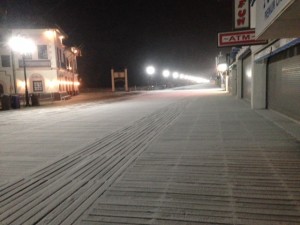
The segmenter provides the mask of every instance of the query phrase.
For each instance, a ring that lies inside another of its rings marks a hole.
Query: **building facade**
[[[255,28],[257,40],[263,39],[269,42],[263,45],[243,46],[236,55],[235,60],[230,66],[229,81],[229,89],[232,94],[250,103],[253,109],[271,109],[300,122],[300,34],[299,30],[300,18],[300,1],[289,0],[275,1],[277,0],[263,1],[251,1],[251,28]]]
[[[0,49],[1,60],[0,65],[0,94],[5,94],[10,95],[17,94],[22,95],[25,93],[24,62],[27,76],[27,85],[29,93],[42,95],[47,94],[52,94],[59,99],[61,94],[65,94],[74,95],[79,93],[78,88],[79,84],[78,80],[77,63],[76,59],[80,53],[79,49],[72,47],[67,47],[63,44],[63,40],[66,36],[63,31],[57,28],[50,29],[0,29],[1,44]],[[36,47],[35,51],[30,54],[25,54],[25,61],[23,61],[22,55],[11,50],[7,43],[8,43],[9,38],[14,36],[23,36],[32,39]]]

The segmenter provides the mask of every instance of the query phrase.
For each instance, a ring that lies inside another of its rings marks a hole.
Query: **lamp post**
[[[169,87],[168,86],[168,78],[170,75],[170,71],[168,69],[164,69],[166,70],[163,70],[162,74],[165,80],[165,88]]]
[[[23,36],[17,35],[19,36],[12,37],[9,41],[9,45],[13,51],[17,52],[22,55],[22,59],[24,72],[25,86],[25,99],[26,103],[25,106],[29,106],[29,96],[27,83],[26,66],[26,62],[25,57],[27,54],[31,54],[35,49],[36,47],[33,41],[30,39]]]
[[[149,78],[148,80],[149,90],[150,88],[150,80],[151,79],[152,82],[152,77],[155,73],[155,67],[153,66],[149,66],[147,67],[146,68],[146,73],[148,74],[150,78],[150,79]]]
[[[226,84],[224,84],[224,75],[226,80],[229,78],[226,75],[227,69],[228,71],[228,66],[226,57],[221,54],[221,51],[217,58],[216,59],[217,72],[218,72],[221,79],[221,87],[226,89],[225,90],[227,91],[228,88]],[[226,82],[227,84],[227,81]]]
[[[25,86],[25,98],[26,102],[25,106],[29,106],[29,96],[27,82],[26,69],[25,56],[23,53],[22,57],[23,63],[24,72]]]

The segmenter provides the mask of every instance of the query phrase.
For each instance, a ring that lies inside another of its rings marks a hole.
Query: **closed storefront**
[[[268,79],[267,92],[268,108],[272,109],[288,116],[297,120],[300,120],[300,55],[300,45],[298,45],[281,52],[273,56],[269,59],[268,68]]]
[[[251,61],[251,54],[248,54],[242,61],[242,98],[248,101],[251,101],[251,97],[252,79]]]

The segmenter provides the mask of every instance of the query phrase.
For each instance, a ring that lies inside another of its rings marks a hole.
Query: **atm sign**
[[[218,47],[240,46],[257,45],[261,44],[265,44],[268,42],[264,40],[256,40],[255,31],[255,29],[249,29],[251,30],[236,31],[230,32],[226,32],[218,33]]]

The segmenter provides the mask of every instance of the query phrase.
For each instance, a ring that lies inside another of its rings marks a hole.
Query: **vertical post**
[[[128,88],[128,77],[127,68],[125,68],[125,90],[127,93],[129,89]]]
[[[227,74],[227,70],[226,72],[225,75],[225,91],[228,92],[229,92],[229,78]]]
[[[243,97],[242,94],[242,69],[243,71],[242,60],[240,59],[238,59],[237,64],[237,98],[240,99]]]
[[[14,94],[17,94],[17,88],[16,81],[15,66],[14,57],[14,53],[11,49],[11,54],[12,68],[13,79],[14,89]]]
[[[29,106],[29,97],[27,83],[26,68],[25,57],[24,53],[22,56],[23,62],[24,71],[25,87],[25,98],[26,102],[25,106]]]
[[[115,92],[115,86],[114,75],[114,71],[115,70],[111,69],[111,76],[112,88],[112,92]]]

